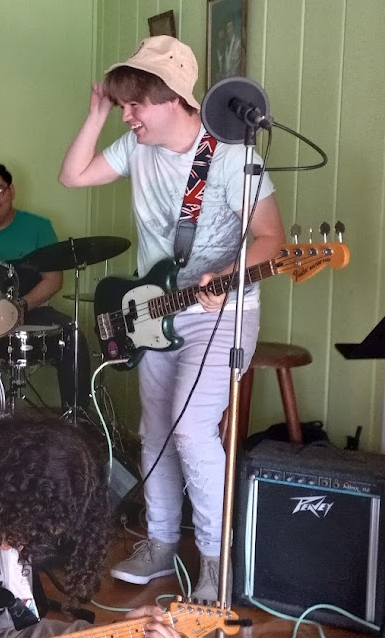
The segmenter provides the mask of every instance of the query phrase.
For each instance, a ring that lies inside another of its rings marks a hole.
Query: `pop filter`
[[[235,76],[221,80],[210,88],[203,99],[201,107],[201,117],[206,130],[219,141],[230,144],[245,143],[246,127],[255,126],[257,133],[261,126],[265,128],[271,125],[272,119],[269,114],[269,100],[263,88],[255,82],[247,78]]]

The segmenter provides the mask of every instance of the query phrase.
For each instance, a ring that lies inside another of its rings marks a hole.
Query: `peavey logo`
[[[301,511],[308,511],[312,513],[319,518],[322,514],[323,518],[327,515],[334,503],[325,503],[326,496],[315,496],[313,497],[293,497],[289,500],[295,500],[299,502],[295,507],[292,513],[293,514],[297,513]]]

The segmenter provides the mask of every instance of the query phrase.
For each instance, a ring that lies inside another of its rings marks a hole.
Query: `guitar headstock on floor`
[[[175,602],[170,605],[169,613],[172,618],[172,625],[176,631],[190,638],[200,638],[208,634],[217,629],[221,629],[227,634],[232,635],[238,633],[242,621],[238,622],[239,618],[233,611],[221,608],[214,603],[212,606],[187,603],[183,602]]]
[[[327,222],[323,222],[319,228],[320,232],[323,237],[323,242],[313,242],[312,229],[309,229],[309,243],[299,243],[299,236],[302,228],[296,224],[291,228],[290,233],[294,240],[292,244],[285,244],[281,249],[280,254],[275,260],[275,264],[278,274],[288,274],[295,283],[307,280],[312,277],[324,268],[329,267],[336,269],[344,268],[349,262],[350,258],[350,253],[349,249],[342,241],[342,237],[345,230],[345,225],[341,222],[337,222],[334,227],[335,232],[337,236],[337,241],[328,241],[328,235],[330,231],[330,227]]]

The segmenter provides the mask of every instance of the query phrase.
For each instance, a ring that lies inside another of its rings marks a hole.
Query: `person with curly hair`
[[[32,590],[32,573],[59,559],[65,574],[63,590],[69,597],[69,607],[88,600],[100,587],[100,576],[107,549],[109,526],[108,483],[103,461],[96,445],[81,429],[61,420],[49,418],[37,421],[22,417],[2,421],[0,425],[0,473],[2,481],[0,496],[0,588],[19,599],[29,612],[38,616]],[[80,620],[70,623],[45,618],[36,623],[17,630],[14,625],[12,613],[4,608],[0,613],[0,638],[46,638],[87,628],[90,624]],[[160,624],[160,611],[152,607],[144,607],[131,613],[131,617],[154,616],[154,621],[146,627],[146,634],[156,638],[180,638],[173,629]]]

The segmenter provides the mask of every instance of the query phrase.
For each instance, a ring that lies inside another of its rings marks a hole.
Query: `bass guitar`
[[[237,623],[239,617],[232,611],[219,608],[178,602],[179,603],[171,603],[169,611],[163,615],[163,623],[168,626],[172,626],[176,631],[190,638],[201,638],[217,629],[221,629],[227,634],[236,634],[239,630],[239,626],[242,622]],[[145,627],[152,620],[149,616],[144,618],[128,620],[104,626],[98,626],[78,632],[66,634],[66,638],[134,638],[145,638],[146,634]]]
[[[136,366],[145,350],[175,350],[182,346],[184,340],[177,335],[173,328],[173,319],[175,314],[197,303],[196,294],[201,290],[208,291],[218,295],[237,288],[238,276],[225,275],[213,278],[205,288],[197,285],[177,290],[176,279],[179,268],[174,260],[166,259],[158,262],[144,278],[128,278],[116,276],[109,276],[100,281],[95,289],[94,309],[96,324],[96,332],[105,360],[113,360],[128,359],[128,362],[115,367],[119,369],[132,368]],[[247,269],[245,275],[245,283],[250,284],[278,274],[287,274],[296,283],[309,279],[327,266],[337,269],[342,268],[348,264],[350,257],[349,249],[345,244],[337,242],[293,244],[283,246],[278,257],[258,264]]]

